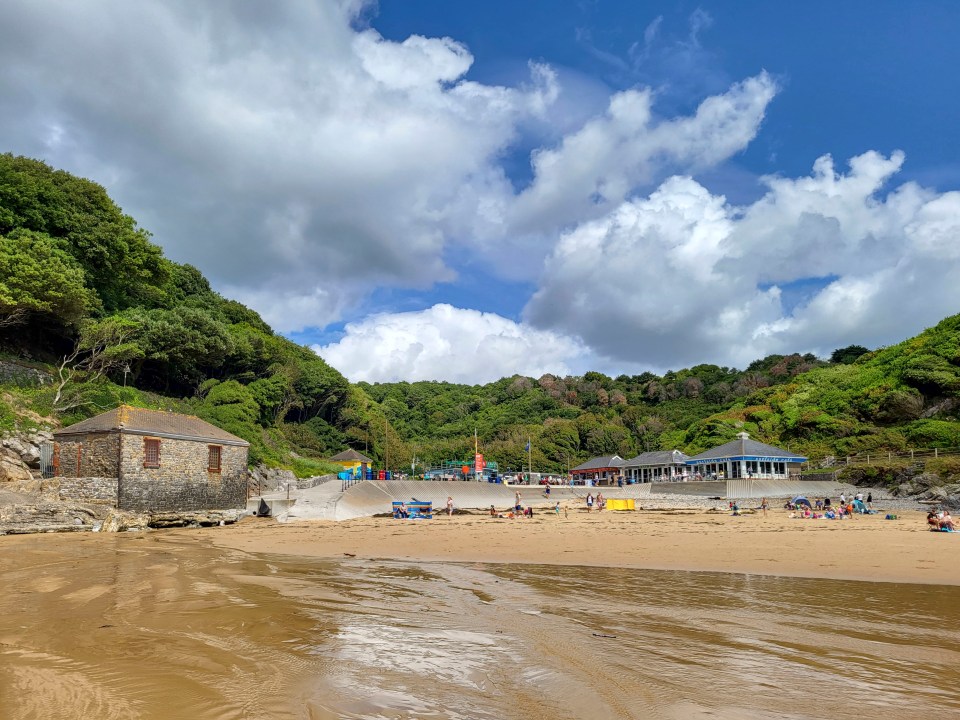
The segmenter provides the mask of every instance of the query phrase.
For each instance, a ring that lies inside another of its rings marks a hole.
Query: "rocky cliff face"
[[[41,444],[52,443],[52,433],[45,431],[30,431],[17,433],[8,432],[0,436],[0,487],[17,492],[38,492],[41,487],[40,465],[41,457]]]

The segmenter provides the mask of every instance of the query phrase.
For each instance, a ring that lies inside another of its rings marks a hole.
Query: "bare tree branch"
[[[19,325],[25,323],[29,314],[25,308],[21,307],[15,307],[1,316],[0,317],[0,329]]]

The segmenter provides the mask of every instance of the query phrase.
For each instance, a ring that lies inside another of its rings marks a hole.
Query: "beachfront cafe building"
[[[594,457],[584,463],[575,467],[570,470],[571,479],[574,484],[593,485],[608,485],[615,484],[617,479],[621,474],[624,461],[619,455]]]
[[[623,475],[628,483],[672,482],[679,482],[688,480],[692,473],[686,462],[690,459],[687,455],[677,450],[645,452],[624,462],[622,469]]]
[[[686,460],[686,464],[694,475],[701,475],[703,479],[759,478],[768,479],[785,479],[800,472],[801,464],[808,459],[786,450],[751,439],[748,433],[740,432],[735,440],[703,452]]]

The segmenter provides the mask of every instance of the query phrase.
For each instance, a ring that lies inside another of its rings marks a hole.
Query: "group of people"
[[[955,525],[949,510],[943,509],[932,509],[928,512],[927,519],[928,525],[931,531],[938,531],[953,532],[956,530]]]
[[[585,500],[587,512],[591,512],[595,504],[599,512],[600,511],[604,510],[606,505],[606,500],[600,492],[598,492],[595,498],[592,493],[588,493]]]
[[[503,512],[498,511],[495,506],[491,503],[489,510],[490,517],[497,518],[504,518],[511,519],[519,517],[533,518],[533,508],[530,506],[524,507],[521,505],[517,505]],[[557,505],[559,509],[559,503]]]

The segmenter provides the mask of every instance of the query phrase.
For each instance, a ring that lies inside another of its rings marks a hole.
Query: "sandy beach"
[[[0,601],[0,693],[18,699],[0,709],[0,718],[234,718],[372,718],[395,717],[556,720],[582,718],[784,718],[784,708],[803,708],[790,716],[843,720],[945,716],[960,710],[957,594],[960,535],[925,531],[924,514],[916,510],[839,521],[793,520],[782,510],[736,517],[699,508],[536,515],[528,520],[462,514],[415,522],[386,518],[288,523],[254,517],[222,527],[145,532],[18,535],[0,538],[0,572],[11,589]]]
[[[782,509],[736,517],[703,509],[589,513],[568,507],[566,516],[542,511],[530,519],[497,519],[478,514],[438,515],[432,520],[395,520],[391,518],[365,518],[342,522],[322,521],[281,524],[269,518],[252,518],[230,527],[199,531],[217,546],[253,552],[320,558],[396,559],[400,560],[535,564],[729,572],[800,577],[952,585],[960,585],[960,534],[927,532],[923,512],[899,511],[895,520],[886,520],[884,513],[845,520],[793,519]]]

